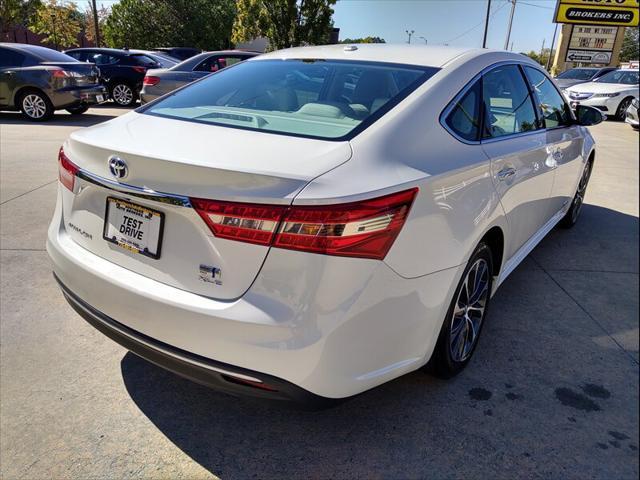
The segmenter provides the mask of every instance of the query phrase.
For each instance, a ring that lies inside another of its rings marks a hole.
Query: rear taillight
[[[139,73],[146,73],[147,69],[145,67],[139,66],[132,66],[133,70]]]
[[[369,200],[345,204],[314,206],[292,206],[288,207],[234,203],[197,199],[192,199],[192,204],[210,228],[214,235],[218,237],[295,250],[331,255],[378,259],[383,259],[393,244],[405,221],[418,189],[412,189]]]
[[[58,159],[59,165],[59,180],[65,187],[73,192],[76,175],[79,169],[75,164],[71,162],[65,154],[62,146],[59,151],[59,155]]]
[[[277,206],[224,202],[192,198],[191,202],[195,209],[207,224],[216,237],[264,245],[270,245],[283,214],[287,206]]]
[[[65,70],[63,69],[55,69],[51,71],[51,74],[53,78],[61,78],[65,79],[72,78],[82,78],[85,76],[82,74],[77,72]]]
[[[157,84],[160,82],[160,78],[155,76],[145,76],[143,80],[143,85],[145,85],[152,86]]]

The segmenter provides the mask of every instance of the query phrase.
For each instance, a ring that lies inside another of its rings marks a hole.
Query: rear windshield
[[[46,48],[40,47],[31,47],[29,51],[34,54],[38,56],[42,61],[47,62],[77,62],[77,59],[58,51]]]
[[[158,61],[144,54],[134,54],[130,55],[132,59],[134,59],[137,64],[140,65],[147,67],[156,66],[158,65]]]
[[[589,80],[596,74],[598,70],[596,69],[570,69],[558,75],[557,78],[564,79]]]
[[[239,63],[180,90],[140,111],[148,114],[189,121],[291,135],[325,139],[346,139],[356,134],[382,115],[435,73],[437,68],[378,63],[325,60],[261,60]]]

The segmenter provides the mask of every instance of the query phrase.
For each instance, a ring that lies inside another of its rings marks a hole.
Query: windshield
[[[639,81],[639,72],[631,70],[615,70],[597,79],[598,84],[599,83],[624,84],[629,85],[638,85]]]
[[[598,70],[596,69],[570,69],[558,75],[557,78],[562,79],[589,80],[596,74]]]
[[[190,85],[143,109],[143,113],[184,120],[277,133],[326,139],[337,139],[352,135],[365,128],[435,73],[437,68],[351,61],[325,60],[258,60],[239,63]]]

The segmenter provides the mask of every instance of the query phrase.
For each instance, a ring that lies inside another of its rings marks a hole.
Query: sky
[[[448,44],[454,46],[482,47],[482,42],[487,4],[487,0],[339,0],[334,7],[334,25],[340,28],[340,39],[373,36],[383,37],[387,43],[402,43],[407,41],[406,30],[415,30],[411,43],[424,43],[426,37],[429,44]],[[550,46],[554,31],[555,25],[552,21],[556,0],[517,0],[510,42],[513,41],[513,50],[519,52],[540,51],[544,38],[546,47]],[[487,47],[492,48],[504,48],[511,6],[509,0],[491,0],[491,13]]]
[[[373,36],[383,37],[387,43],[401,43],[407,41],[406,30],[415,30],[411,43],[425,41],[419,37],[425,37],[430,44],[447,44],[455,46],[481,47],[482,41],[487,0],[338,0],[334,8],[334,25],[340,28],[340,39]],[[546,47],[550,46],[555,26],[552,21],[556,0],[517,0],[510,44],[513,40],[513,50],[519,52],[540,51],[544,38]],[[491,0],[492,14],[489,27],[488,48],[504,48],[511,3],[507,0]],[[97,0],[98,5],[111,6],[119,0]],[[90,0],[75,0],[82,9]]]

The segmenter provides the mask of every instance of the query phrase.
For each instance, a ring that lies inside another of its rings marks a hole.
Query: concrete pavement
[[[0,478],[80,478],[340,478],[369,477],[392,478],[598,478],[635,479],[638,475],[638,134],[622,123],[607,122],[592,129],[600,147],[580,223],[572,230],[554,230],[502,286],[495,298],[475,359],[463,374],[447,383],[416,371],[331,410],[311,413],[282,409],[256,401],[229,397],[188,382],[135,357],[90,327],[66,304],[53,280],[44,246],[46,230],[55,204],[58,147],[72,130],[119,115],[125,110],[100,108],[78,118],[56,113],[55,121],[42,125],[23,122],[17,114],[0,113]]]

